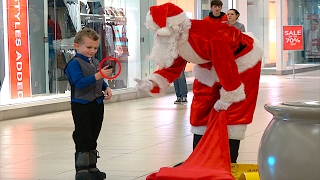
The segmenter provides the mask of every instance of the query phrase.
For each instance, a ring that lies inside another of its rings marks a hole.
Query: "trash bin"
[[[320,180],[320,101],[300,101],[298,102],[288,102],[273,104],[266,104],[264,108],[274,116],[273,118],[265,130],[260,143],[258,154],[258,166],[260,178],[262,180]]]

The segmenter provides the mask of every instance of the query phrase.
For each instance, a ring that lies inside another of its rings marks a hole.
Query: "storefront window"
[[[320,15],[319,16],[320,8],[320,2],[317,0],[313,0],[305,1],[299,0],[301,1],[288,1],[288,25],[303,25],[304,33],[303,32],[304,38],[303,42],[304,44],[304,50],[299,52],[295,52],[295,59],[295,63],[305,63],[309,64],[320,63],[320,31],[319,27]]]
[[[102,0],[87,1],[83,0],[66,1],[62,0],[49,0],[48,5],[48,43],[49,50],[48,79],[50,93],[67,93],[70,88],[67,78],[64,73],[64,69],[69,60],[76,54],[75,50],[73,46],[73,42],[76,32],[85,27],[93,28],[100,36],[100,45],[96,54],[95,57],[100,61],[108,57],[117,58],[121,62],[122,70],[120,76],[113,80],[107,80],[112,89],[119,89],[127,87],[127,76],[128,56],[130,55],[128,46],[129,44],[127,34],[127,19],[125,6],[127,2],[119,0],[110,2]],[[115,63],[117,61],[110,61],[112,66],[114,67],[114,76],[121,67]]]
[[[303,25],[303,41],[304,47],[302,51],[287,51],[285,56],[288,67],[289,66],[293,65],[293,60],[295,64],[320,64],[320,37],[319,22],[320,2],[317,0],[310,0],[306,1],[302,0],[295,1],[291,0],[287,2],[287,14],[284,14],[286,20],[285,24],[292,25]]]
[[[275,26],[276,28],[275,3],[270,3],[266,0],[260,1],[262,0],[248,0],[247,5],[247,26],[246,28],[248,32],[252,32],[254,35],[260,42],[263,47],[264,51],[262,66],[265,67],[275,66],[276,59],[275,54],[276,31]],[[241,8],[240,11],[241,13]]]
[[[141,77],[141,64],[140,49],[140,21],[141,17],[145,17],[146,12],[141,16],[140,11],[141,6],[140,1],[132,0],[60,0],[48,0],[44,1],[34,0],[20,0],[19,6],[15,0],[10,0],[6,1],[1,1],[0,18],[0,54],[4,56],[0,60],[0,105],[11,104],[32,101],[32,99],[49,99],[53,97],[70,97],[70,87],[69,82],[64,72],[65,67],[75,54],[76,52],[73,45],[75,34],[84,27],[88,27],[96,30],[100,36],[100,45],[97,53],[95,57],[99,60],[109,57],[118,58],[120,65],[112,61],[114,68],[114,76],[122,66],[122,70],[116,78],[112,80],[105,79],[113,90],[124,89],[134,86],[134,82],[128,82],[135,77]],[[24,60],[23,66],[14,64],[16,48],[20,48],[23,53],[19,58]],[[21,37],[23,44],[15,44],[16,35],[22,36]],[[16,66],[19,70],[23,68],[22,72],[17,72],[19,76],[15,75]],[[23,79],[23,82],[16,82],[18,79]],[[17,12],[21,13],[18,18]],[[149,1],[143,0],[144,3]],[[12,79],[16,80],[14,83]]]

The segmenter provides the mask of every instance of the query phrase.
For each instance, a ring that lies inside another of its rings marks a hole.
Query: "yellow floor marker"
[[[260,180],[258,170],[258,165],[256,164],[240,164],[232,163],[231,166],[232,175],[234,176],[236,180]]]

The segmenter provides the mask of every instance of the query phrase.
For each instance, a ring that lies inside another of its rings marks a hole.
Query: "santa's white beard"
[[[177,44],[179,36],[180,36],[179,32],[173,32],[173,34],[172,35],[163,37],[164,36],[158,36],[156,35],[154,39],[154,45],[150,55],[147,59],[155,61],[157,65],[161,68],[166,67],[170,67],[178,56]]]

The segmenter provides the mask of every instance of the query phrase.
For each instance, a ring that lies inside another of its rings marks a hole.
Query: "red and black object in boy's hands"
[[[120,62],[117,58],[113,57],[107,57],[103,59],[102,59],[99,65],[99,71],[102,76],[106,79],[110,79],[108,80],[114,79],[119,76],[122,69],[121,63]],[[105,76],[101,71],[105,66],[108,66],[107,69],[112,69],[112,68],[114,69],[112,74],[109,78],[109,76]],[[115,68],[117,64],[118,68]]]

